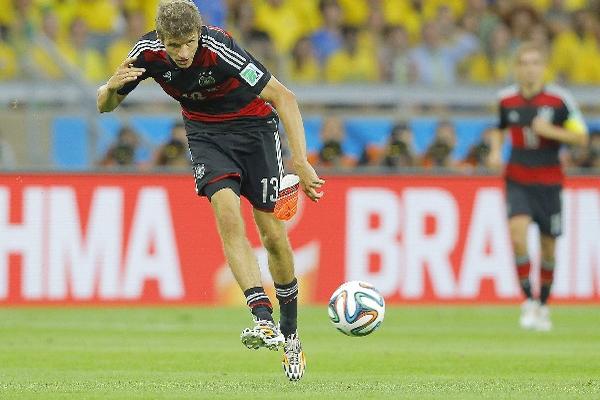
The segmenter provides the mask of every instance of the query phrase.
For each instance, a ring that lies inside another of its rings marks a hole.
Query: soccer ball
[[[346,335],[356,337],[365,336],[377,330],[383,321],[385,312],[385,304],[384,299],[374,286],[368,283],[359,281],[351,281],[343,284],[335,290],[330,299],[328,306],[328,312],[330,320],[338,330]]]

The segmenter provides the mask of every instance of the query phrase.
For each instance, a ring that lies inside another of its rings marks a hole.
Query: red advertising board
[[[226,265],[209,203],[195,195],[193,180],[187,175],[0,174],[0,305],[41,304],[240,304],[244,301]],[[298,214],[288,225],[304,302],[324,302],[341,281],[357,279],[369,281],[379,288],[389,302],[493,302],[516,301],[519,297],[505,215],[502,181],[496,177],[337,176],[327,178],[325,198],[317,205],[302,200]],[[554,295],[558,301],[600,302],[600,178],[573,177],[568,179],[564,196],[564,219],[565,233],[558,243]],[[244,213],[250,238],[265,277],[266,286],[271,286],[266,271],[266,256],[252,221],[252,209],[245,203]],[[531,228],[530,246],[534,266],[540,263],[536,228]]]

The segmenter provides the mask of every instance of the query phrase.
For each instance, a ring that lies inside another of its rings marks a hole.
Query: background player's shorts
[[[519,215],[528,215],[539,226],[540,232],[548,236],[557,237],[561,235],[562,231],[562,186],[534,185],[525,185],[507,179],[506,184],[506,191],[508,214],[509,218]]]
[[[202,131],[202,125],[192,121],[186,120],[186,128],[192,158],[197,195],[210,197],[220,189],[224,187],[228,187],[238,194],[246,197],[255,208],[272,213],[277,199],[280,180],[283,175],[283,166],[277,120],[274,118],[264,122],[264,128],[252,128],[243,133],[239,132],[232,133],[227,131],[225,125],[223,133],[207,133]]]

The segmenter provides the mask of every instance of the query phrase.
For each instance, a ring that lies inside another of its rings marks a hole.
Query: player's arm
[[[536,116],[532,122],[532,130],[539,136],[561,142],[566,144],[578,146],[585,146],[588,142],[588,132],[587,127],[578,106],[569,94],[565,94],[563,98],[563,107],[559,112],[565,117],[560,119],[563,121],[560,125],[555,125],[546,119],[540,116]]]
[[[566,120],[563,126],[558,126],[553,124],[546,119],[538,115],[534,119],[532,122],[532,129],[539,136],[561,142],[567,144],[579,146],[585,146],[588,142],[588,133],[584,122],[577,118],[570,118]]]
[[[487,160],[488,168],[495,170],[500,170],[502,166],[502,150],[504,139],[504,134],[505,130],[508,126],[507,115],[507,111],[500,100],[498,107],[498,124],[495,130],[491,132],[490,143],[490,152]]]
[[[136,58],[128,58],[119,66],[115,72],[109,79],[106,84],[102,85],[97,92],[97,107],[99,112],[103,113],[113,111],[125,98],[128,94],[120,94],[118,91],[123,88],[126,84],[133,82],[143,75],[146,70],[143,68],[134,67],[133,64],[136,60]]]
[[[296,172],[299,176],[302,189],[311,200],[317,201],[323,196],[323,192],[318,192],[318,189],[324,184],[324,180],[320,179],[313,168],[307,160],[307,156],[305,136],[303,124],[297,100],[294,93],[287,88],[274,77],[271,76],[268,82],[261,92],[259,96],[270,102],[276,109],[285,127],[289,145],[292,156],[292,162]]]
[[[490,141],[490,151],[487,162],[489,169],[496,170],[500,170],[502,166],[502,150],[504,139],[504,131],[500,129],[496,129],[491,132]]]

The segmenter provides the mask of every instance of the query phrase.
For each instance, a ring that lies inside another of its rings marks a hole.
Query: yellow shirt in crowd
[[[326,64],[325,71],[327,81],[332,83],[355,82],[374,82],[378,80],[379,73],[375,58],[370,50],[359,48],[353,55],[344,50],[340,50],[332,55]]]

